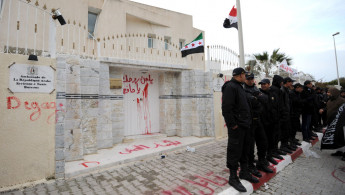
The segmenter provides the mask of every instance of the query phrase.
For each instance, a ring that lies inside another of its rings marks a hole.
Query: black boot
[[[295,147],[292,145],[286,145],[285,147],[292,151],[296,151],[297,149],[297,147]]]
[[[269,173],[273,173],[273,170],[264,165],[260,163],[259,162],[256,166],[258,170],[265,171],[263,172]]]
[[[274,160],[272,156],[267,156],[266,159],[273,164],[276,165],[278,164],[278,162]]]
[[[287,153],[279,149],[276,149],[275,153],[281,155],[286,155]]]
[[[248,166],[249,170],[250,173],[259,178],[263,177],[262,176],[262,174],[257,170],[256,166],[252,164],[253,165],[250,165]]]
[[[241,170],[239,174],[239,178],[246,180],[252,183],[259,183],[259,180],[257,178],[253,177],[249,171],[250,170]]]
[[[240,192],[247,192],[246,188],[243,186],[239,179],[237,175],[237,170],[230,170],[229,184],[229,185],[233,187]]]
[[[284,158],[278,154],[274,153],[272,153],[272,157],[282,160],[284,160]]]
[[[283,146],[279,149],[282,150],[284,152],[289,153],[289,154],[293,153],[291,150],[284,146]]]

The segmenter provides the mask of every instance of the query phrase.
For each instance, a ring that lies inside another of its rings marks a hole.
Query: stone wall
[[[110,78],[122,79],[124,71],[139,71],[138,68],[127,69],[124,64],[118,64],[88,59],[84,59],[74,56],[58,56],[57,61],[57,105],[61,104],[66,105],[63,110],[57,112],[56,137],[56,178],[64,177],[64,168],[65,162],[83,159],[85,155],[96,153],[100,149],[113,147],[114,144],[121,143],[124,138],[125,132],[125,123],[124,102],[122,89],[110,89]],[[160,133],[167,134],[167,136],[214,136],[214,121],[212,81],[212,75],[203,71],[191,70],[163,71],[158,68],[150,71],[158,72],[159,100],[160,105],[159,110]]]

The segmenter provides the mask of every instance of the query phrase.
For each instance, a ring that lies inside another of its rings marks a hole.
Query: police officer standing
[[[255,85],[254,80],[254,73],[247,73],[244,88],[247,94],[247,99],[249,100],[249,104],[251,109],[252,117],[252,122],[250,135],[251,142],[248,157],[249,164],[248,162],[249,169],[253,175],[260,177],[263,175],[257,170],[261,170],[269,173],[273,173],[273,170],[269,169],[266,164],[267,146],[268,148],[267,137],[263,125],[261,121],[261,117],[263,113],[263,104],[265,100],[263,95]],[[256,164],[256,168],[254,165],[254,154],[255,142],[257,147],[258,162]]]
[[[296,133],[297,131],[301,131],[301,128],[300,117],[302,113],[303,102],[301,98],[301,92],[303,91],[303,87],[300,83],[296,83],[294,86],[294,89],[290,91],[289,98],[290,96],[291,104],[290,117],[292,130],[290,136],[290,141],[294,143],[296,145],[302,145],[298,142],[299,140],[294,137],[296,137]]]
[[[283,81],[283,86],[281,87],[282,95],[282,102],[281,109],[282,107],[281,123],[280,128],[281,126],[281,144],[280,149],[283,151],[288,153],[292,153],[292,150],[296,150],[298,148],[292,143],[289,144],[289,137],[291,134],[291,129],[290,114],[290,110],[291,104],[289,96],[289,90],[292,86],[292,83],[295,81],[290,78],[291,77],[285,77]]]
[[[247,99],[246,94],[241,84],[245,81],[245,77],[246,71],[242,68],[235,68],[232,75],[233,77],[232,79],[224,84],[222,88],[222,113],[226,123],[228,131],[227,161],[227,166],[230,170],[229,184],[237,190],[241,192],[246,192],[245,188],[240,181],[239,178],[247,180],[253,183],[259,183],[258,179],[252,176],[248,169],[248,158],[247,156],[250,143],[249,135],[251,122],[251,117],[250,108]],[[239,162],[241,169],[238,178],[237,174],[237,170],[239,166]]]

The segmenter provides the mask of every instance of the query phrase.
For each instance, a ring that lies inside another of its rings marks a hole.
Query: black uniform
[[[267,156],[271,155],[275,147],[274,146],[275,141],[274,143],[276,129],[272,128],[272,126],[274,126],[276,120],[273,119],[274,115],[272,107],[273,107],[274,103],[275,105],[277,100],[270,91],[270,89],[266,91],[261,89],[260,90],[262,94],[259,98],[259,99],[263,107],[263,110],[261,116],[261,120],[266,134],[268,145],[267,152]]]
[[[256,142],[258,159],[259,159],[258,163],[264,164],[264,160],[266,159],[267,147],[268,144],[266,134],[263,125],[261,121],[261,116],[263,112],[263,106],[261,102],[262,101],[260,96],[262,96],[263,95],[255,85],[251,86],[244,84],[244,88],[247,94],[247,99],[249,100],[249,104],[251,109],[252,117],[252,123],[251,127],[250,136],[251,141],[250,146],[248,157],[248,163],[251,167],[254,163],[254,152],[255,144]]]
[[[302,112],[303,102],[301,98],[301,94],[298,92],[294,90],[291,90],[289,95],[291,103],[290,115],[291,125],[292,127],[291,131],[290,138],[295,138],[296,134],[297,131],[301,131],[301,127],[300,118]]]
[[[247,100],[246,94],[240,82],[239,82],[233,78],[229,81],[224,84],[222,88],[222,113],[224,117],[228,130],[228,134],[227,161],[227,167],[231,170],[238,170],[238,163],[240,162],[241,166],[241,170],[248,169],[248,160],[247,156],[249,147],[249,139],[248,135],[250,130],[251,120],[251,115],[249,106]],[[238,128],[233,129],[237,124]]]
[[[289,137],[291,135],[290,131],[291,131],[290,112],[290,106],[289,89],[283,86],[281,88],[282,105],[281,103],[281,114],[280,118],[281,124],[280,123],[281,131],[281,139],[280,137],[281,143],[281,147],[284,147],[288,145]]]
[[[278,145],[281,131],[280,128],[281,106],[282,102],[281,94],[282,92],[280,89],[280,84],[283,80],[283,78],[281,76],[275,75],[273,79],[272,86],[270,87],[270,91],[272,103],[271,109],[272,123],[269,131],[273,134],[271,135],[273,138],[273,143],[274,150],[278,149]]]
[[[303,140],[308,140],[311,138],[312,134],[310,127],[311,123],[312,116],[314,112],[314,103],[315,105],[314,99],[315,101],[314,95],[314,91],[311,89],[305,86],[304,85],[304,89],[302,93],[301,92],[301,97],[303,101],[302,116],[302,130]]]

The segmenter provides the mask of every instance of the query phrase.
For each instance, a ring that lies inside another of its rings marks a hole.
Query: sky
[[[244,47],[244,52],[247,54],[261,53],[265,51],[272,53],[273,49],[280,48],[280,51],[285,53],[293,59],[292,67],[314,76],[316,81],[329,81],[337,78],[336,64],[333,38],[332,34],[339,32],[341,33],[335,36],[336,47],[338,63],[339,77],[345,77],[345,0],[330,0],[328,1],[320,0],[241,0],[241,11],[243,31]],[[205,31],[205,45],[224,45],[238,52],[238,33],[235,28],[225,29],[222,25],[224,20],[228,15],[233,5],[236,5],[236,0],[131,0],[133,1],[178,12],[193,16],[193,25],[194,27]]]

